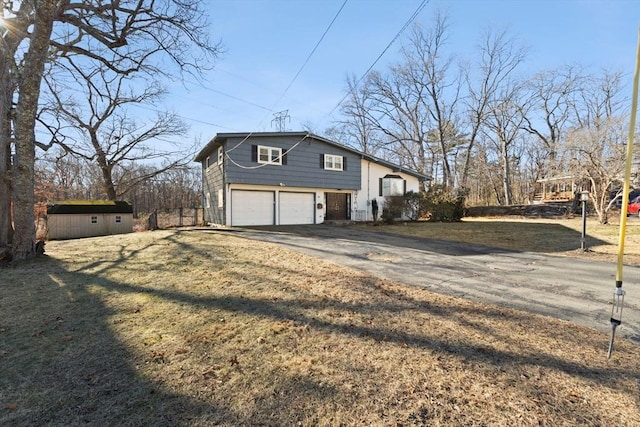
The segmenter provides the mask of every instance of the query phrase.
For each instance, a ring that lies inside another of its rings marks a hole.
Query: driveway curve
[[[402,236],[383,232],[370,232],[347,226],[320,225],[255,228],[213,229],[223,233],[231,231],[239,237],[270,242],[341,265],[359,269],[379,277],[414,286],[419,286],[436,293],[505,306],[578,323],[610,334],[610,301],[615,285],[616,264],[612,263],[592,261],[527,252],[518,252],[475,245],[461,244],[438,240]],[[640,268],[625,266],[623,287],[627,292],[623,313],[623,322],[615,333],[640,344]]]

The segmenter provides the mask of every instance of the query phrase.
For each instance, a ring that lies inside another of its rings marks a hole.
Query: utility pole
[[[274,121],[277,132],[283,132],[287,129],[286,128],[285,124],[288,118],[289,123],[290,121],[290,117],[288,113],[288,110],[284,110],[273,114],[274,118],[271,122],[273,127]]]

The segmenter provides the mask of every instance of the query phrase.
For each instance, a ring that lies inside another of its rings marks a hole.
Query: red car
[[[632,215],[639,215],[640,217],[640,196],[635,197],[629,201],[627,211],[627,216]]]

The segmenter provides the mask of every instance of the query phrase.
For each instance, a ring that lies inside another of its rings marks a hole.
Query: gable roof
[[[222,144],[229,138],[236,138],[249,139],[254,136],[257,137],[283,137],[288,136],[302,138],[311,138],[339,148],[357,155],[364,159],[387,167],[391,169],[395,172],[402,172],[422,180],[431,180],[432,178],[424,174],[409,168],[404,167],[360,151],[309,132],[256,132],[252,133],[218,133],[194,158],[194,162],[201,162],[213,152],[214,148]]]
[[[63,201],[47,206],[47,214],[95,214],[112,213],[116,214],[123,213],[133,213],[133,209],[132,205],[124,201],[83,200],[69,200],[67,201]]]

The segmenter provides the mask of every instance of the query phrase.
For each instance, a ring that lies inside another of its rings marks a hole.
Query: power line
[[[289,84],[283,92],[280,98],[277,102],[281,100],[296,80],[303,70],[323,40],[326,35],[329,31],[338,17],[341,13],[348,1],[349,0],[344,0],[344,1],[340,8],[324,32],[298,71]]]
[[[344,0],[344,1],[339,9],[310,53],[307,57],[302,65],[291,81],[287,86],[273,106],[269,111],[271,112],[275,107],[284,97],[288,91],[294,83],[318,48],[321,43],[341,13],[348,1],[349,0]],[[231,152],[246,141],[254,132],[250,132],[247,136],[236,145],[228,150],[227,152]],[[268,116],[269,115],[265,115],[259,123],[257,127],[259,128],[263,123]]]
[[[413,13],[398,32],[378,56],[368,69],[363,73],[354,86],[354,90],[362,81],[384,55],[387,51],[406,29],[417,17],[421,12],[429,1],[430,0],[423,0]],[[349,95],[352,91],[348,91],[344,96],[334,107],[327,115],[327,117],[331,115],[344,101]]]
[[[175,113],[170,113],[178,117],[187,120],[207,125],[214,126],[233,131],[239,131],[238,129],[230,128],[225,126],[210,122],[203,121],[198,119],[191,118]],[[137,103],[129,104],[132,106],[143,109],[151,111],[158,113],[166,113],[166,111],[150,107],[145,106]]]

